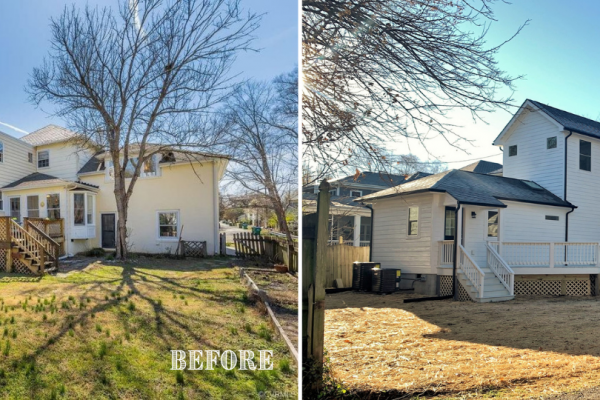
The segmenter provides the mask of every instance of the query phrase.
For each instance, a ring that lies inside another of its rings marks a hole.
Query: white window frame
[[[27,195],[26,197],[27,217],[30,218],[41,218],[40,208],[39,204],[40,202],[39,198],[40,196],[36,194],[37,195]],[[33,217],[30,215],[30,211],[35,209],[30,209],[29,206],[29,199],[33,197],[37,197],[37,199],[36,203],[38,216],[37,217]]]
[[[33,163],[33,154],[32,152],[28,152],[28,161],[29,163]]]
[[[363,193],[362,195],[362,190],[358,190],[352,189],[350,191],[350,197],[362,197]],[[352,193],[354,192],[358,192],[360,194],[357,196],[353,196]]]
[[[43,151],[38,151],[37,156],[37,168],[40,169],[45,169],[50,168],[50,150],[41,150]],[[47,153],[48,155],[48,159],[47,157],[48,163],[48,165],[46,166],[40,167],[40,154],[42,154],[43,153]]]
[[[420,207],[417,205],[410,205],[405,209],[407,210],[406,231],[406,237],[409,239],[416,239],[420,237],[421,231],[421,226],[420,221],[421,223]],[[417,234],[415,235],[411,235],[410,232],[410,209],[417,209]]]
[[[499,209],[489,209],[484,211],[486,216],[485,221],[485,230],[484,235],[486,240],[489,241],[498,241],[500,230],[500,214]],[[497,214],[497,236],[489,236],[489,213],[491,212],[496,212]]]
[[[72,226],[82,228],[80,227],[94,226],[96,218],[95,219],[96,198],[95,200],[96,195],[92,192],[86,191],[74,191],[71,196],[72,202]],[[77,194],[83,195],[84,199],[84,203],[83,224],[75,224],[75,195],[79,195]],[[92,203],[92,223],[88,223],[87,219],[89,207],[88,200],[88,196],[91,196],[93,198]]]
[[[82,227],[86,226],[86,193],[84,192],[73,192],[72,195],[72,225],[78,227]],[[79,195],[83,196],[83,223],[76,223],[75,218],[75,208],[76,210],[75,203],[75,195]]]
[[[96,196],[90,193],[87,193],[85,197],[85,221],[87,226],[94,226],[95,224],[95,208],[96,204],[95,199]],[[88,221],[88,218],[90,209],[91,207],[91,222]],[[90,208],[89,202],[90,198],[92,200],[92,204]]]
[[[155,154],[151,157],[153,158],[156,170],[154,173],[145,173],[144,171],[145,165],[145,161],[141,168],[139,178],[142,179],[155,178],[161,176],[161,169],[157,154]],[[106,157],[105,162],[106,167],[105,182],[114,181],[114,177],[110,174],[114,175],[114,167],[112,159]],[[140,157],[130,157],[130,159],[137,159]],[[133,165],[130,160],[130,162],[128,162],[128,166]],[[120,164],[124,159],[120,159]],[[125,179],[131,179],[130,177]]]
[[[50,196],[58,196],[58,204],[59,220],[61,217],[61,201],[60,194],[58,193],[50,193],[46,195],[46,218],[50,219],[50,210],[54,210],[57,208],[54,208],[50,209],[49,204],[49,200],[48,200]]]
[[[19,199],[19,218],[16,220],[20,223],[23,217],[23,209],[22,205],[21,196],[19,195],[15,195],[17,196],[9,196],[8,199],[9,200],[8,204],[9,206],[7,214],[12,219],[13,217],[11,213],[12,212],[11,207],[11,199],[15,199],[15,198]]]
[[[156,210],[156,236],[158,241],[168,241],[170,242],[179,240],[179,238],[181,223],[180,210]],[[166,213],[175,213],[177,217],[176,236],[172,237],[160,237],[160,214],[164,214]]]

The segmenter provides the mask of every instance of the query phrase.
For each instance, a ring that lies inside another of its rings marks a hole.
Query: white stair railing
[[[487,265],[491,270],[498,278],[508,291],[511,296],[515,295],[514,294],[514,272],[506,262],[501,257],[493,246],[487,243]]]
[[[480,269],[476,263],[468,254],[462,245],[459,244],[458,267],[465,275],[470,282],[472,283],[478,294],[479,298],[483,298],[484,294],[484,287],[485,273]]]

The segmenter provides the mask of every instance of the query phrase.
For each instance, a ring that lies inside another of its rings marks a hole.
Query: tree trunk
[[[117,208],[117,221],[116,259],[126,260],[128,254],[127,231],[127,225],[128,203],[127,193],[125,189],[125,180],[120,167],[115,169],[114,176],[115,182],[114,191]]]

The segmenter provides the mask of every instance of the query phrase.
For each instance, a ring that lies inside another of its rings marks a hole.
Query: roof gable
[[[487,161],[483,160],[480,160],[475,162],[464,167],[460,168],[460,170],[473,172],[478,173],[487,174],[498,170],[502,168],[502,164]]]
[[[34,146],[38,146],[63,142],[75,139],[78,137],[77,133],[56,125],[49,125],[20,138],[23,141]]]

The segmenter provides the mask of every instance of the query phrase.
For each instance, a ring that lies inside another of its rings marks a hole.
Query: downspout
[[[372,205],[365,206],[371,210],[371,220],[370,235],[370,239],[369,258],[369,262],[372,262],[372,256],[373,242],[373,238],[374,218],[374,210],[372,206]]]
[[[567,176],[567,159],[568,161],[567,152],[568,146],[567,139],[571,136],[573,132],[569,130],[569,134],[565,138],[565,142],[564,175],[564,195],[563,197],[564,201],[567,201],[567,181],[568,183]],[[569,214],[573,212],[575,208],[573,206],[570,212],[566,212],[565,223],[565,242],[568,242],[569,216]]]
[[[215,169],[216,162],[214,159],[212,163],[213,181],[213,209],[214,229],[213,242],[214,240],[213,250],[215,256],[219,254],[219,247],[220,243],[219,238],[219,219],[218,221],[219,213],[219,194],[216,167]]]
[[[455,224],[456,228],[455,231],[454,246],[453,269],[453,273],[452,296],[454,300],[458,300],[458,293],[456,289],[457,285],[457,260],[459,252],[458,251],[458,221],[459,213],[461,206],[460,200],[457,203],[457,207],[455,211]],[[463,234],[463,230],[461,225],[461,237]]]

